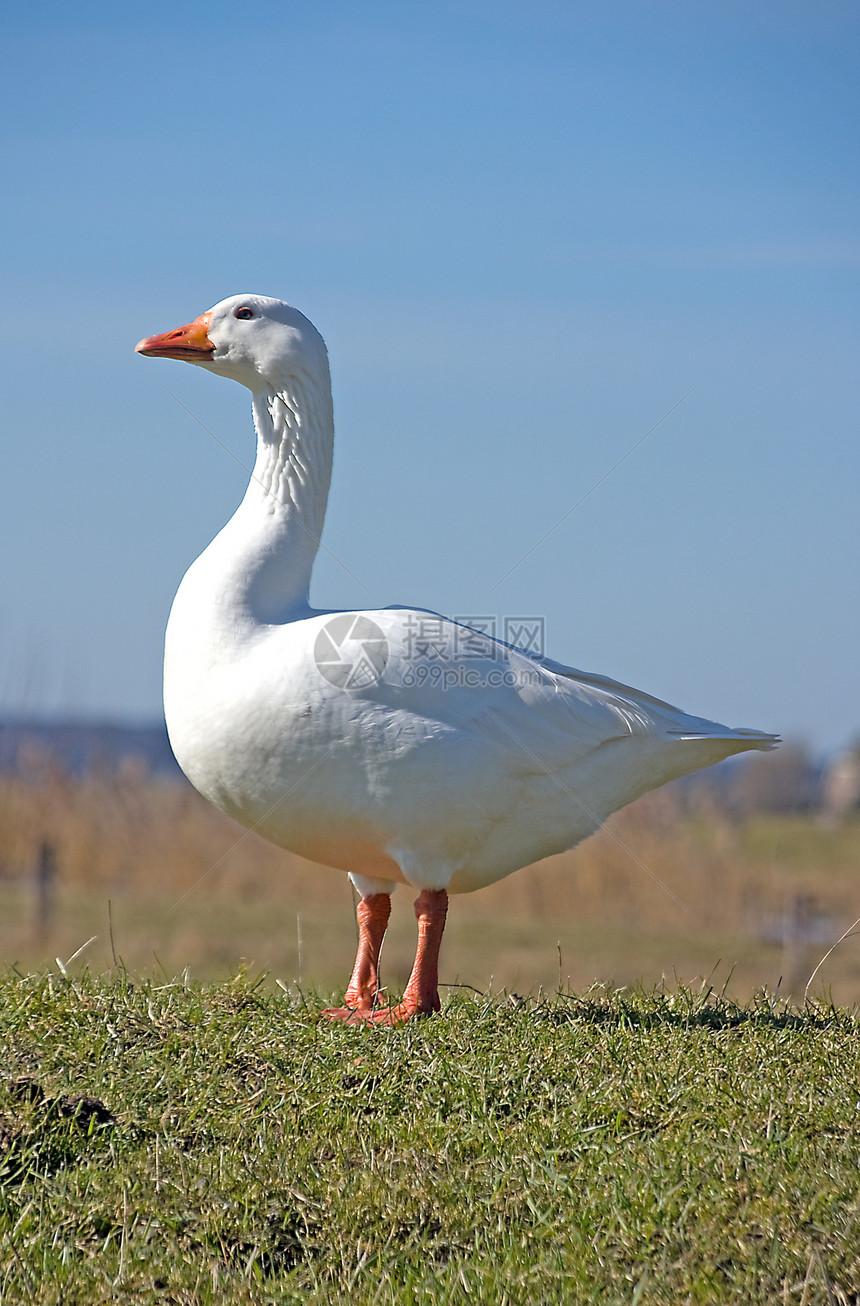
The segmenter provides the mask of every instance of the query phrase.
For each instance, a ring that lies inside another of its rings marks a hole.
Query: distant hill
[[[176,778],[181,774],[170,747],[164,722],[142,725],[64,721],[0,720],[0,772],[20,772],[34,757],[43,757],[58,762],[71,774],[82,774],[95,769],[114,771],[126,760],[135,759],[142,761],[151,773]]]

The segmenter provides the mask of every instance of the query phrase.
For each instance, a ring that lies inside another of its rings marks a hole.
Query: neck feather
[[[331,475],[333,451],[333,420],[330,384],[303,377],[277,389],[267,388],[253,395],[253,412],[258,441],[255,467],[243,502],[236,514],[253,541],[252,557],[247,559],[248,601],[256,619],[267,623],[287,619],[296,608],[307,605],[310,578],[323,527]]]

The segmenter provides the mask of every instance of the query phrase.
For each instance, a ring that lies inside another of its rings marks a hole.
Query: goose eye
[[[247,306],[241,306],[234,310],[234,317],[241,320],[247,320],[252,319],[255,315],[253,311]]]

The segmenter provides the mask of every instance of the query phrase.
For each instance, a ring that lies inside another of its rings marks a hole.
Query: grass
[[[1,1117],[0,1294],[4,1302],[267,1303],[672,1303],[855,1303],[860,1295],[860,1093],[857,1014],[821,1003],[800,1010],[761,995],[741,1006],[709,990],[592,991],[537,1000],[455,994],[437,1017],[396,1030],[331,1027],[317,1016],[322,999],[273,989],[245,974],[211,987],[141,979],[116,971],[104,977],[6,974],[0,986],[5,1043]],[[103,1123],[81,1097],[97,1099],[113,1117]]]

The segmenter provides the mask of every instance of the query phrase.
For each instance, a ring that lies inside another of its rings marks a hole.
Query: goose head
[[[196,364],[234,380],[256,393],[268,388],[278,391],[288,386],[291,379],[303,379],[324,385],[328,376],[327,352],[323,339],[311,322],[294,307],[276,298],[247,294],[233,296],[222,301],[185,326],[143,339],[136,346],[136,352],[146,356],[176,359]]]

